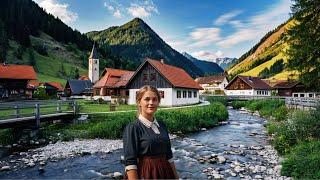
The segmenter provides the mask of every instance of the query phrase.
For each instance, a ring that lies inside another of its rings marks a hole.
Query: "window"
[[[177,98],[181,98],[181,91],[177,91]]]
[[[198,97],[197,96],[197,92],[195,91],[192,93],[194,94],[194,98]]]
[[[146,82],[148,81],[148,75],[149,74],[145,73],[143,75],[143,81]]]
[[[186,98],[187,96],[187,92],[185,91],[183,91],[183,98]]]
[[[240,89],[244,89],[244,84],[240,84]]]
[[[156,81],[156,73],[151,73],[150,77],[150,81],[154,81],[152,82]]]
[[[95,95],[100,95],[100,89],[96,89],[95,93],[97,94]]]
[[[313,94],[309,94],[309,97],[312,98],[313,96]]]
[[[188,98],[192,98],[192,92],[190,91],[188,91]]]
[[[300,97],[304,97],[304,94],[300,94]]]
[[[94,64],[97,64],[97,60],[94,60]]]
[[[298,94],[294,94],[294,97],[298,97]]]

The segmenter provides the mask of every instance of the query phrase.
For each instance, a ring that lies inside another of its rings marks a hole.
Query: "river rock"
[[[226,158],[222,156],[217,156],[218,163],[222,164],[226,162]]]
[[[35,163],[31,162],[27,164],[27,166],[32,167],[36,166],[35,165]]]
[[[236,173],[232,172],[229,174],[234,177],[238,176],[237,175]]]
[[[206,131],[208,129],[205,128],[201,128],[201,131]]]
[[[2,166],[0,170],[3,171],[7,171],[11,170],[11,167],[9,166],[3,166],[3,168]]]
[[[238,173],[241,172],[243,172],[245,169],[239,166],[235,166],[237,167],[234,167],[234,171]]]
[[[257,179],[262,179],[264,178],[260,175],[255,175],[254,178]]]
[[[123,177],[122,173],[118,172],[114,172],[113,175],[113,177],[117,179],[121,179]]]
[[[260,146],[251,146],[251,149],[256,150],[261,150],[265,148],[261,146]]]

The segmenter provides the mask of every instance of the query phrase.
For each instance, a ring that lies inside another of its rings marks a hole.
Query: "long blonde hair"
[[[138,108],[137,116],[139,116],[141,112],[141,109],[139,105],[142,98],[144,94],[148,91],[154,92],[156,95],[158,99],[158,100],[160,104],[160,94],[158,90],[154,87],[149,85],[146,85],[142,87],[136,92],[136,100],[137,110]]]

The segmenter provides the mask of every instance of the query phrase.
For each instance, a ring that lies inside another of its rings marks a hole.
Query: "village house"
[[[266,83],[259,78],[257,77],[246,76],[238,75],[230,81],[228,85],[225,87],[225,91],[227,96],[271,96],[271,91],[272,87],[271,87]]]
[[[13,65],[5,64],[5,63],[0,65],[0,99],[7,98],[27,98],[26,93],[27,89],[27,85],[30,80],[37,80],[36,72],[35,72],[33,67],[32,66],[22,65]]]
[[[64,92],[65,96],[70,97],[77,98],[81,98],[87,96],[92,96],[92,86],[93,86],[91,81],[89,80],[68,80],[65,87]]]
[[[35,80],[32,80],[28,82],[27,87],[27,92],[26,90],[27,97],[32,98],[33,96],[34,91],[36,91],[39,87],[43,87],[45,90],[46,94],[50,96],[54,96],[58,97],[62,95],[64,90],[60,83],[58,82],[39,82]]]
[[[316,98],[320,96],[320,94],[316,92],[311,92],[307,90],[303,83],[302,83],[298,81],[282,81],[284,82],[279,82],[274,85],[273,88],[278,96],[294,97],[311,98]]]
[[[159,90],[161,97],[160,106],[178,106],[190,104],[194,104],[199,103],[199,90],[202,90],[202,87],[189,76],[183,69],[173,66],[165,64],[164,60],[159,61],[148,58],[146,59],[135,72],[131,78],[128,82],[126,88],[130,89],[129,90],[129,99],[128,104],[136,104],[136,93],[142,86],[146,85],[150,85],[155,87]]]
[[[127,101],[129,96],[129,90],[125,88],[129,79],[131,78],[134,73],[133,71],[128,71],[119,69],[105,68],[99,80],[94,84],[93,89],[93,95],[95,99],[97,98],[101,98],[106,101],[111,101],[113,97],[117,99],[121,98],[125,101]]]
[[[215,76],[200,77],[195,79],[195,81],[199,83],[199,85],[204,89],[199,91],[200,94],[224,94],[225,87],[228,85],[228,80],[226,76],[227,75],[213,75]]]

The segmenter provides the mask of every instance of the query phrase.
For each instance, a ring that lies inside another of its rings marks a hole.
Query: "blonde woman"
[[[156,112],[160,102],[160,96],[158,90],[151,86],[144,86],[136,93],[136,102],[138,109],[138,119],[134,122],[131,123],[125,128],[123,137],[124,149],[124,159],[126,176],[129,180],[134,179],[177,179],[178,177],[172,157],[171,145],[167,129],[163,122],[157,121],[154,116],[155,112]]]

